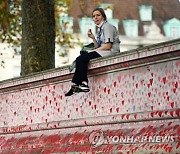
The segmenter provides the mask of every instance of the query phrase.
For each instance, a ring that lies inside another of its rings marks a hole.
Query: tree
[[[52,68],[54,68],[55,62],[55,42],[61,46],[66,46],[70,48],[73,47],[72,42],[72,35],[63,32],[60,24],[59,23],[59,19],[60,15],[65,12],[62,8],[66,7],[70,8],[72,0],[30,0],[32,1],[24,0],[0,0],[0,41],[4,43],[4,42],[9,44],[9,46],[16,47],[22,46],[21,51],[22,58],[21,65],[21,75],[24,75]],[[55,37],[55,31],[56,33],[56,40]]]
[[[34,72],[37,72],[56,67],[55,66],[55,27],[54,6],[54,0],[22,0],[22,34],[21,67],[21,74],[24,75]]]
[[[15,49],[15,54],[17,54],[16,50],[16,46],[17,47],[21,46],[21,50],[18,54],[22,54],[21,69],[21,75],[31,74],[29,73],[37,72],[55,67],[55,44],[66,47],[66,49],[73,48],[72,40],[73,40],[72,34],[66,33],[63,30],[62,26],[64,26],[59,23],[59,19],[62,13],[67,13],[71,6],[73,2],[72,0],[0,0],[0,42],[4,43],[5,42],[7,43]],[[84,6],[87,1],[79,0],[80,8],[85,10]],[[92,3],[97,4],[103,0],[93,0]],[[69,9],[63,9],[67,7]]]

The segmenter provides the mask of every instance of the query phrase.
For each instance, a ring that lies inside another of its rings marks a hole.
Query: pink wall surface
[[[72,74],[68,72],[68,67],[64,67],[34,74],[27,76],[0,82],[0,153],[34,153],[32,152],[43,153],[74,152],[88,152],[93,153],[97,152],[110,153],[118,152],[119,153],[144,153],[152,152],[177,153],[180,149],[180,128],[179,124],[180,110],[180,94],[179,90],[180,84],[180,39],[179,39],[134,50],[104,58],[94,60],[90,63],[89,70],[89,84],[91,91],[88,93],[79,93],[69,97],[64,96],[65,92],[69,90],[71,82]],[[127,140],[120,141],[121,136],[125,137]],[[155,139],[150,141],[147,137]]]

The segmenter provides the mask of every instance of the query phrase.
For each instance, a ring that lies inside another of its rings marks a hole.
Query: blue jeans
[[[86,53],[85,53],[81,55],[76,58],[76,69],[73,77],[72,82],[78,85],[82,84],[83,81],[86,81],[88,84],[87,72],[88,68],[88,64],[91,59],[94,59],[102,56],[100,55],[95,51],[92,52]]]

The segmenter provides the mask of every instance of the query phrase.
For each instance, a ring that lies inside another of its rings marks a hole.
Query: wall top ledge
[[[91,61],[89,68],[91,70],[98,68],[100,68],[116,64],[144,58],[150,57],[163,54],[169,53],[180,50],[180,39],[177,39],[169,41],[160,43],[159,43],[147,46],[140,48],[135,49],[120,53],[117,53],[111,56],[103,58],[99,58]],[[37,81],[46,80],[54,78],[61,76],[69,75],[71,74],[68,69],[69,65],[58,68],[52,69],[50,69],[45,71],[29,74],[31,75],[23,76],[6,80],[2,81],[0,81],[0,89],[1,89],[18,85],[25,84]]]

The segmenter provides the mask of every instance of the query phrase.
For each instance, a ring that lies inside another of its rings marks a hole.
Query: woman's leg
[[[84,81],[88,83],[87,73],[88,65],[88,64],[91,59],[96,59],[94,58],[102,57],[95,51],[89,53],[85,53],[76,58],[76,69],[73,77],[72,82],[78,85],[82,84],[83,80]]]
[[[93,51],[94,52],[86,53],[85,53],[76,58],[76,69],[73,77],[72,82],[76,84],[77,85],[73,85],[69,91],[65,94],[65,96],[69,96],[73,95],[76,91],[80,92],[79,90],[81,90],[81,92],[88,92],[89,91],[89,87],[87,85],[83,85],[82,82],[84,82],[88,83],[87,73],[88,65],[88,64],[91,59],[95,59],[96,58],[101,57],[97,52]]]

